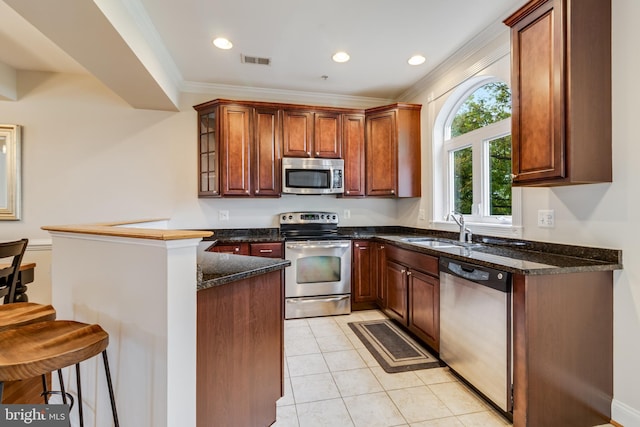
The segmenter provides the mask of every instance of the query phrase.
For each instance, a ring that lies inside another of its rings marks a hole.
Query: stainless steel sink
[[[417,245],[436,249],[441,248],[451,248],[458,247],[465,248],[469,249],[474,248],[481,246],[481,244],[471,243],[465,243],[454,240],[444,238],[428,237],[407,237],[400,240]]]

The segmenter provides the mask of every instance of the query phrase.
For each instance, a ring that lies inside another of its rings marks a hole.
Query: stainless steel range
[[[285,319],[346,314],[351,312],[351,240],[340,239],[338,233],[338,214],[331,212],[289,212],[280,214],[280,230],[285,239],[285,258],[291,261],[291,266],[285,269]]]

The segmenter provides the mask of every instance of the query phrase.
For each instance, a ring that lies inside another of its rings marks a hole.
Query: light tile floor
[[[348,326],[348,322],[385,318],[384,314],[376,310],[367,310],[341,316],[289,320],[285,321],[285,394],[278,402],[276,427],[314,427],[318,426],[339,427],[390,427],[395,426],[428,427],[503,427],[511,424],[449,372],[448,368],[437,368],[392,374],[387,374],[370,354]]]

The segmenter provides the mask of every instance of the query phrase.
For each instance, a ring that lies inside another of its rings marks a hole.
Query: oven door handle
[[[304,242],[306,243],[292,243],[287,243],[287,249],[321,249],[344,248],[350,248],[350,242],[332,242],[322,243],[318,242],[310,243]]]

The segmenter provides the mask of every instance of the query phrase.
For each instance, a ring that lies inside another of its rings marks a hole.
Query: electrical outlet
[[[538,227],[545,228],[551,228],[555,227],[555,219],[554,210],[538,210],[538,219],[537,223]]]
[[[350,210],[348,209],[344,209],[343,214],[343,219],[349,219],[351,216]]]
[[[219,213],[219,220],[222,221],[228,221],[229,219],[229,211],[227,210],[220,210]]]
[[[424,221],[426,218],[426,214],[424,209],[419,209],[419,214],[418,219]]]

